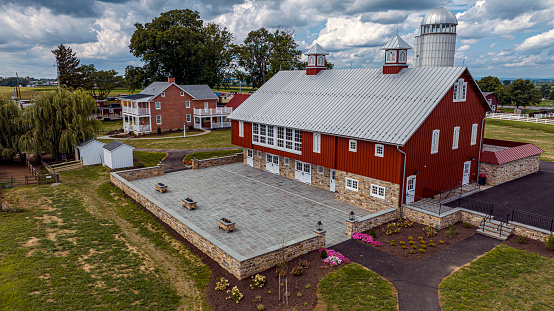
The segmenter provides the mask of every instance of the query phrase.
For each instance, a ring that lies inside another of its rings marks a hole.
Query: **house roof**
[[[280,71],[229,115],[230,119],[292,128],[397,145],[404,145],[421,125],[446,94],[458,78],[465,72],[473,80],[466,67],[420,67],[403,69],[397,74],[383,74],[381,69],[360,69],[324,70],[315,75],[306,75],[305,71]],[[484,97],[480,97],[483,104],[488,111],[490,108]],[[470,81],[472,85],[477,86],[474,81]]]
[[[104,145],[105,143],[99,141],[91,138],[89,138],[82,142],[81,144],[77,145],[77,148],[83,148],[88,145],[92,143],[98,143]]]
[[[317,43],[316,43],[304,54],[307,55],[329,55],[329,53],[322,47]]]
[[[142,93],[132,95],[124,96],[126,97],[121,97],[122,99],[133,100],[137,100],[145,98],[149,98],[153,96],[153,95],[148,94],[144,93],[140,92]]]
[[[122,146],[125,146],[134,149],[134,147],[123,143],[117,140],[115,140],[105,145],[104,144],[103,148],[109,151],[112,151]]]
[[[482,92],[485,97],[491,94],[494,94],[494,92]]]
[[[394,37],[385,44],[381,49],[382,50],[395,49],[412,49],[412,47],[399,36],[397,35]]]
[[[187,93],[195,99],[203,100],[204,99],[218,99],[218,98],[208,85],[179,85],[172,83],[170,84],[166,82],[153,82],[139,93],[144,95],[149,94],[155,94],[150,96],[156,96],[167,89],[170,85],[174,84],[175,85]]]
[[[537,155],[545,151],[530,143],[524,144],[517,146],[508,148],[500,150],[494,151],[482,151],[480,162],[488,163],[493,164],[502,164],[521,159],[532,156]]]
[[[250,94],[237,94],[233,96],[233,98],[224,106],[229,107],[235,109],[241,105],[246,99],[250,97]]]

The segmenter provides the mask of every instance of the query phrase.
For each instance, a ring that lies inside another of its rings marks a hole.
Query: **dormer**
[[[397,74],[400,70],[404,68],[408,68],[407,61],[407,51],[412,48],[409,44],[404,41],[400,36],[396,35],[396,36],[383,46],[381,49],[385,51],[385,62],[383,68],[383,74]]]
[[[326,69],[326,62],[325,55],[330,55],[327,51],[317,43],[316,43],[304,54],[308,56],[308,61],[306,69],[306,75],[316,75],[320,71]]]

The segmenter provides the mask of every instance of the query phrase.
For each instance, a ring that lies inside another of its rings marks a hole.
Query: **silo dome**
[[[426,14],[422,21],[421,26],[427,25],[438,24],[451,24],[458,25],[457,19],[453,13],[449,10],[442,7],[439,7],[432,10]]]

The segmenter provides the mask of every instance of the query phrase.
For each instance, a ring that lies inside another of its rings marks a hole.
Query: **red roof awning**
[[[485,163],[496,164],[502,164],[521,159],[540,154],[545,151],[530,143],[528,143],[506,149],[493,152],[491,151],[484,151],[482,152],[480,161]]]

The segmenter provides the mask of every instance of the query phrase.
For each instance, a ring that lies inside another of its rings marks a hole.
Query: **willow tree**
[[[38,156],[44,153],[48,153],[55,156],[67,152],[72,152],[77,144],[89,138],[94,138],[96,134],[101,128],[101,122],[94,118],[93,114],[97,108],[94,99],[83,90],[71,91],[63,89],[60,91],[50,92],[39,95],[35,100],[33,105],[23,111],[23,124],[26,130],[19,140],[21,148],[28,153],[32,153]]]
[[[0,98],[0,158],[13,158],[19,151],[18,141],[22,133],[20,114],[20,110],[14,101],[6,98]]]

